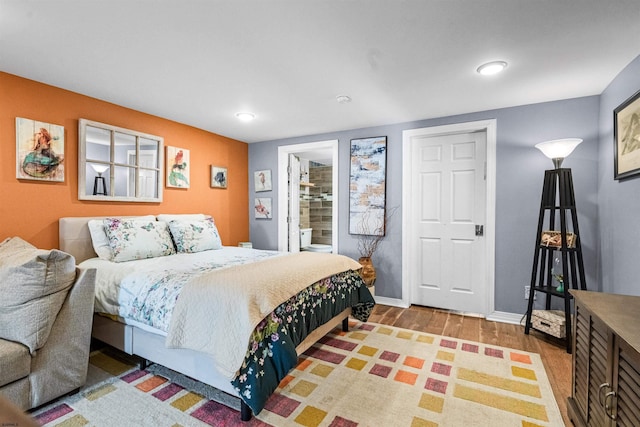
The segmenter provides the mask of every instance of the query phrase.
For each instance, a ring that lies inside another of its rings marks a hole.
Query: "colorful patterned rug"
[[[238,411],[211,400],[211,388],[156,365],[142,371],[109,355],[106,351],[92,353],[88,385],[78,393],[39,410],[34,415],[44,426],[208,426],[329,426],[333,427],[370,426],[562,426],[563,422],[539,355],[511,349],[423,333],[371,323],[353,323],[349,332],[334,331],[300,357],[299,364],[282,383],[263,411],[248,423],[241,423]],[[238,401],[232,399],[231,405],[238,407]]]

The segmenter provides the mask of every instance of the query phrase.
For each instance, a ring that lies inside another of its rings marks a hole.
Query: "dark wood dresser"
[[[575,299],[575,326],[573,330],[573,361],[572,396],[568,398],[568,414],[575,426],[622,426],[635,427],[640,426],[640,297],[576,290],[570,290]]]

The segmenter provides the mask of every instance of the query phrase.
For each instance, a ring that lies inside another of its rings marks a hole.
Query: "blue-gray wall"
[[[640,247],[640,176],[621,181],[614,180],[613,110],[640,89],[640,55],[619,74],[604,91],[601,96],[599,122],[599,158],[598,191],[598,211],[600,222],[599,236],[600,240],[601,290],[607,292],[632,295],[640,295],[640,281],[636,263]]]
[[[564,163],[563,167],[572,168],[579,216],[579,221],[588,286],[593,288],[597,277],[598,253],[597,236],[598,122],[600,111],[599,96],[579,98],[392,125],[249,144],[249,174],[261,169],[271,169],[274,192],[259,195],[273,198],[273,220],[250,220],[250,235],[255,248],[277,249],[278,185],[277,162],[277,146],[339,139],[339,251],[343,254],[357,259],[357,239],[348,234],[349,153],[350,139],[386,135],[388,139],[387,180],[387,207],[402,206],[402,130],[490,119],[497,119],[496,258],[495,285],[495,310],[519,314],[525,312],[524,287],[530,280],[544,170],[552,168],[552,162],[533,147],[537,142],[571,136],[585,140]],[[391,298],[402,298],[401,270],[402,266],[402,213],[400,208],[390,220],[387,236],[374,257],[377,273],[376,294]],[[257,195],[250,185],[250,201]]]

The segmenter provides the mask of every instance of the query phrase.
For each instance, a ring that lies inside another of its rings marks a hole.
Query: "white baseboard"
[[[401,299],[392,298],[374,295],[374,298],[377,304],[387,305],[390,306],[402,308],[407,308],[411,305]]]
[[[504,323],[515,324],[520,325],[523,315],[518,313],[514,313],[495,311],[486,316],[486,320],[499,322]]]
[[[485,316],[486,320],[504,323],[515,324],[519,325],[522,324],[523,315],[518,313],[514,313],[498,311],[495,311]],[[408,308],[412,304],[409,304],[405,301],[401,299],[392,298],[380,296],[374,296],[377,305],[378,304],[402,308]]]

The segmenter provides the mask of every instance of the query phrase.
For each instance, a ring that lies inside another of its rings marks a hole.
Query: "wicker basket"
[[[561,339],[566,338],[566,322],[565,313],[560,310],[533,310],[531,319],[532,327],[535,329]]]
[[[560,248],[562,245],[561,231],[543,231],[541,237],[541,245],[549,247],[553,247]],[[576,237],[574,233],[567,232],[566,235],[567,247],[571,248],[575,247]]]

